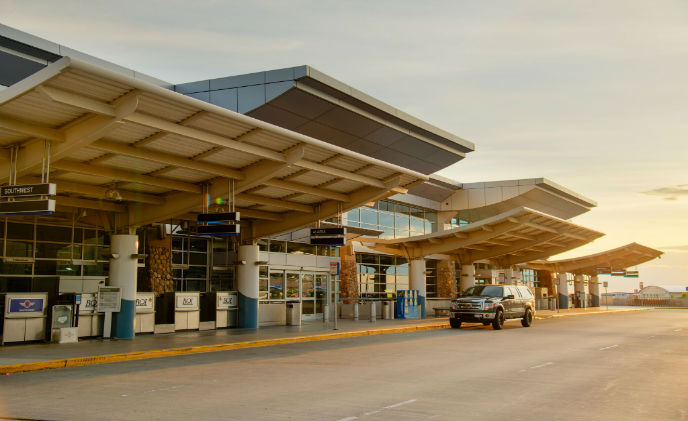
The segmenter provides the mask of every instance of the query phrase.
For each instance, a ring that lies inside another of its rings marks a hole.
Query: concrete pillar
[[[559,309],[569,309],[568,283],[567,278],[567,273],[558,273],[558,281],[557,286]]]
[[[574,282],[574,288],[576,299],[576,308],[583,308],[586,306],[585,299],[585,288],[583,276],[582,274],[576,274]]]
[[[454,261],[450,260],[437,260],[437,297],[454,298],[457,296],[456,271]]]
[[[589,292],[592,298],[592,307],[600,307],[600,284],[597,275],[592,275],[589,281]]]
[[[409,263],[409,273],[410,289],[418,290],[418,299],[421,311],[420,314],[421,319],[426,317],[426,280],[425,276],[426,266],[424,257],[417,259],[411,259]]]
[[[259,283],[259,266],[255,264],[259,258],[259,245],[240,245],[238,252],[238,261],[245,261],[245,263],[237,266],[237,278],[239,302],[238,301],[239,311],[239,328],[258,328],[258,305]]]
[[[459,294],[463,293],[467,289],[475,285],[475,267],[472,263],[467,265],[461,265],[460,276],[460,285],[459,290],[460,288]]]
[[[120,311],[113,314],[113,325],[112,332],[114,337],[122,339],[132,339],[135,335],[134,331],[135,311],[135,302],[137,286],[137,256],[131,256],[138,253],[138,235],[113,235],[111,238],[111,252],[113,256],[118,256],[110,259],[109,272],[109,285],[121,288],[121,304]]]
[[[510,267],[505,270],[505,284],[509,285],[513,285],[516,284],[516,280],[514,274],[514,270]]]

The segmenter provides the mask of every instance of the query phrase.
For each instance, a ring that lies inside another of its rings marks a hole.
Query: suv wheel
[[[449,318],[450,326],[457,329],[460,328],[461,324],[461,320],[457,319],[452,317],[453,318]]]
[[[532,325],[533,319],[533,314],[530,308],[529,307],[526,311],[525,315],[521,321],[522,326],[525,327],[529,327]]]
[[[504,322],[504,315],[503,310],[499,309],[498,309],[492,322],[492,326],[494,330],[501,330],[503,326]]]

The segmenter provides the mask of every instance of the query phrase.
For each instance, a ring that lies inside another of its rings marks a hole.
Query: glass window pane
[[[424,230],[424,223],[423,219],[415,217],[411,217],[410,219],[410,223],[411,231],[415,233],[422,234],[423,234]]]
[[[290,273],[288,272],[286,276],[286,298],[299,298],[299,273]]]
[[[171,244],[173,250],[183,250],[184,248],[185,243],[184,238],[180,237],[172,237]]]
[[[315,255],[315,246],[309,244],[299,243],[287,242],[287,250],[289,254]]]
[[[189,268],[184,270],[183,273],[184,278],[188,279],[191,278],[197,279],[201,279],[205,280],[207,276],[207,266],[190,266]]]
[[[280,271],[276,272],[270,272],[270,283],[269,287],[270,291],[269,299],[283,299],[283,293],[284,273]]]
[[[408,214],[409,212],[409,208],[407,205],[397,204],[396,207],[396,212],[402,214]]]
[[[109,263],[98,263],[94,265],[84,265],[83,268],[84,276],[103,276],[108,275]]]
[[[268,278],[259,278],[259,296],[258,298],[262,300],[268,299]]]
[[[268,266],[260,266],[259,269],[259,277],[262,278],[267,278],[268,276]]]
[[[394,227],[395,223],[395,221],[394,214],[382,212],[379,215],[379,223],[381,227]]]
[[[303,274],[302,277],[302,287],[301,285],[302,292],[301,297],[315,297],[315,291],[314,274]]]
[[[84,229],[84,243],[93,244],[97,244],[98,240],[97,235],[97,231],[95,230],[86,229],[85,231]]]
[[[82,266],[77,265],[73,265],[69,262],[63,261],[57,261],[56,272],[57,275],[74,276],[80,276],[81,272]]]
[[[397,214],[396,216],[396,220],[395,227],[399,230],[409,230],[409,216],[407,215]]]
[[[360,219],[359,212],[360,214],[359,209],[355,209],[346,213],[347,220],[349,223],[352,222],[358,222]]]
[[[190,249],[191,251],[202,252],[207,252],[208,246],[208,240],[204,239],[196,239],[192,238],[190,241]]]
[[[31,275],[32,271],[32,264],[25,264],[5,263],[0,260],[0,273],[5,274],[20,275],[24,274],[25,275]]]
[[[180,252],[173,252],[172,255],[172,264],[183,264],[183,257],[184,253]]]
[[[67,259],[72,259],[71,248],[69,244],[38,243],[36,244],[36,258]]]
[[[31,277],[18,277],[12,278],[4,277],[0,277],[0,293],[11,292],[25,292],[31,290]]]
[[[192,265],[207,265],[207,254],[203,253],[196,253],[193,252],[189,253],[189,264]]]
[[[379,264],[379,257],[378,255],[370,254],[361,254],[361,263],[374,264]]]
[[[378,225],[378,214],[376,211],[366,207],[365,207],[361,209],[361,223],[368,225]]]
[[[268,240],[264,239],[259,239],[261,240],[258,240],[259,251],[268,251]]]
[[[7,238],[14,239],[33,240],[34,236],[34,224],[28,224],[8,222]]]
[[[33,242],[27,242],[15,241],[7,240],[6,249],[6,255],[12,257],[33,257]]]
[[[185,285],[185,290],[188,291],[196,291],[205,292],[205,280],[191,279],[187,279],[184,281]]]
[[[98,252],[98,248],[95,246],[84,246],[84,260],[97,260]]]
[[[269,247],[269,251],[271,252],[282,253],[286,253],[286,242],[282,241],[270,240]]]
[[[72,240],[72,232],[71,227],[45,226],[39,224],[36,234],[36,240],[39,241],[63,242],[70,243]]]

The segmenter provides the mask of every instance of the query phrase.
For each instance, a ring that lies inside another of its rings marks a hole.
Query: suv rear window
[[[532,298],[533,296],[529,288],[524,286],[523,286],[518,287],[518,288],[521,294],[524,298]]]

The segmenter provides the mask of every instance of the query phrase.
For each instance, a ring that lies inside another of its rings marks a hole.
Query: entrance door
[[[324,303],[327,297],[327,274],[307,272],[302,272],[301,277],[301,290],[302,312],[302,320],[313,320],[322,319],[324,307]]]

